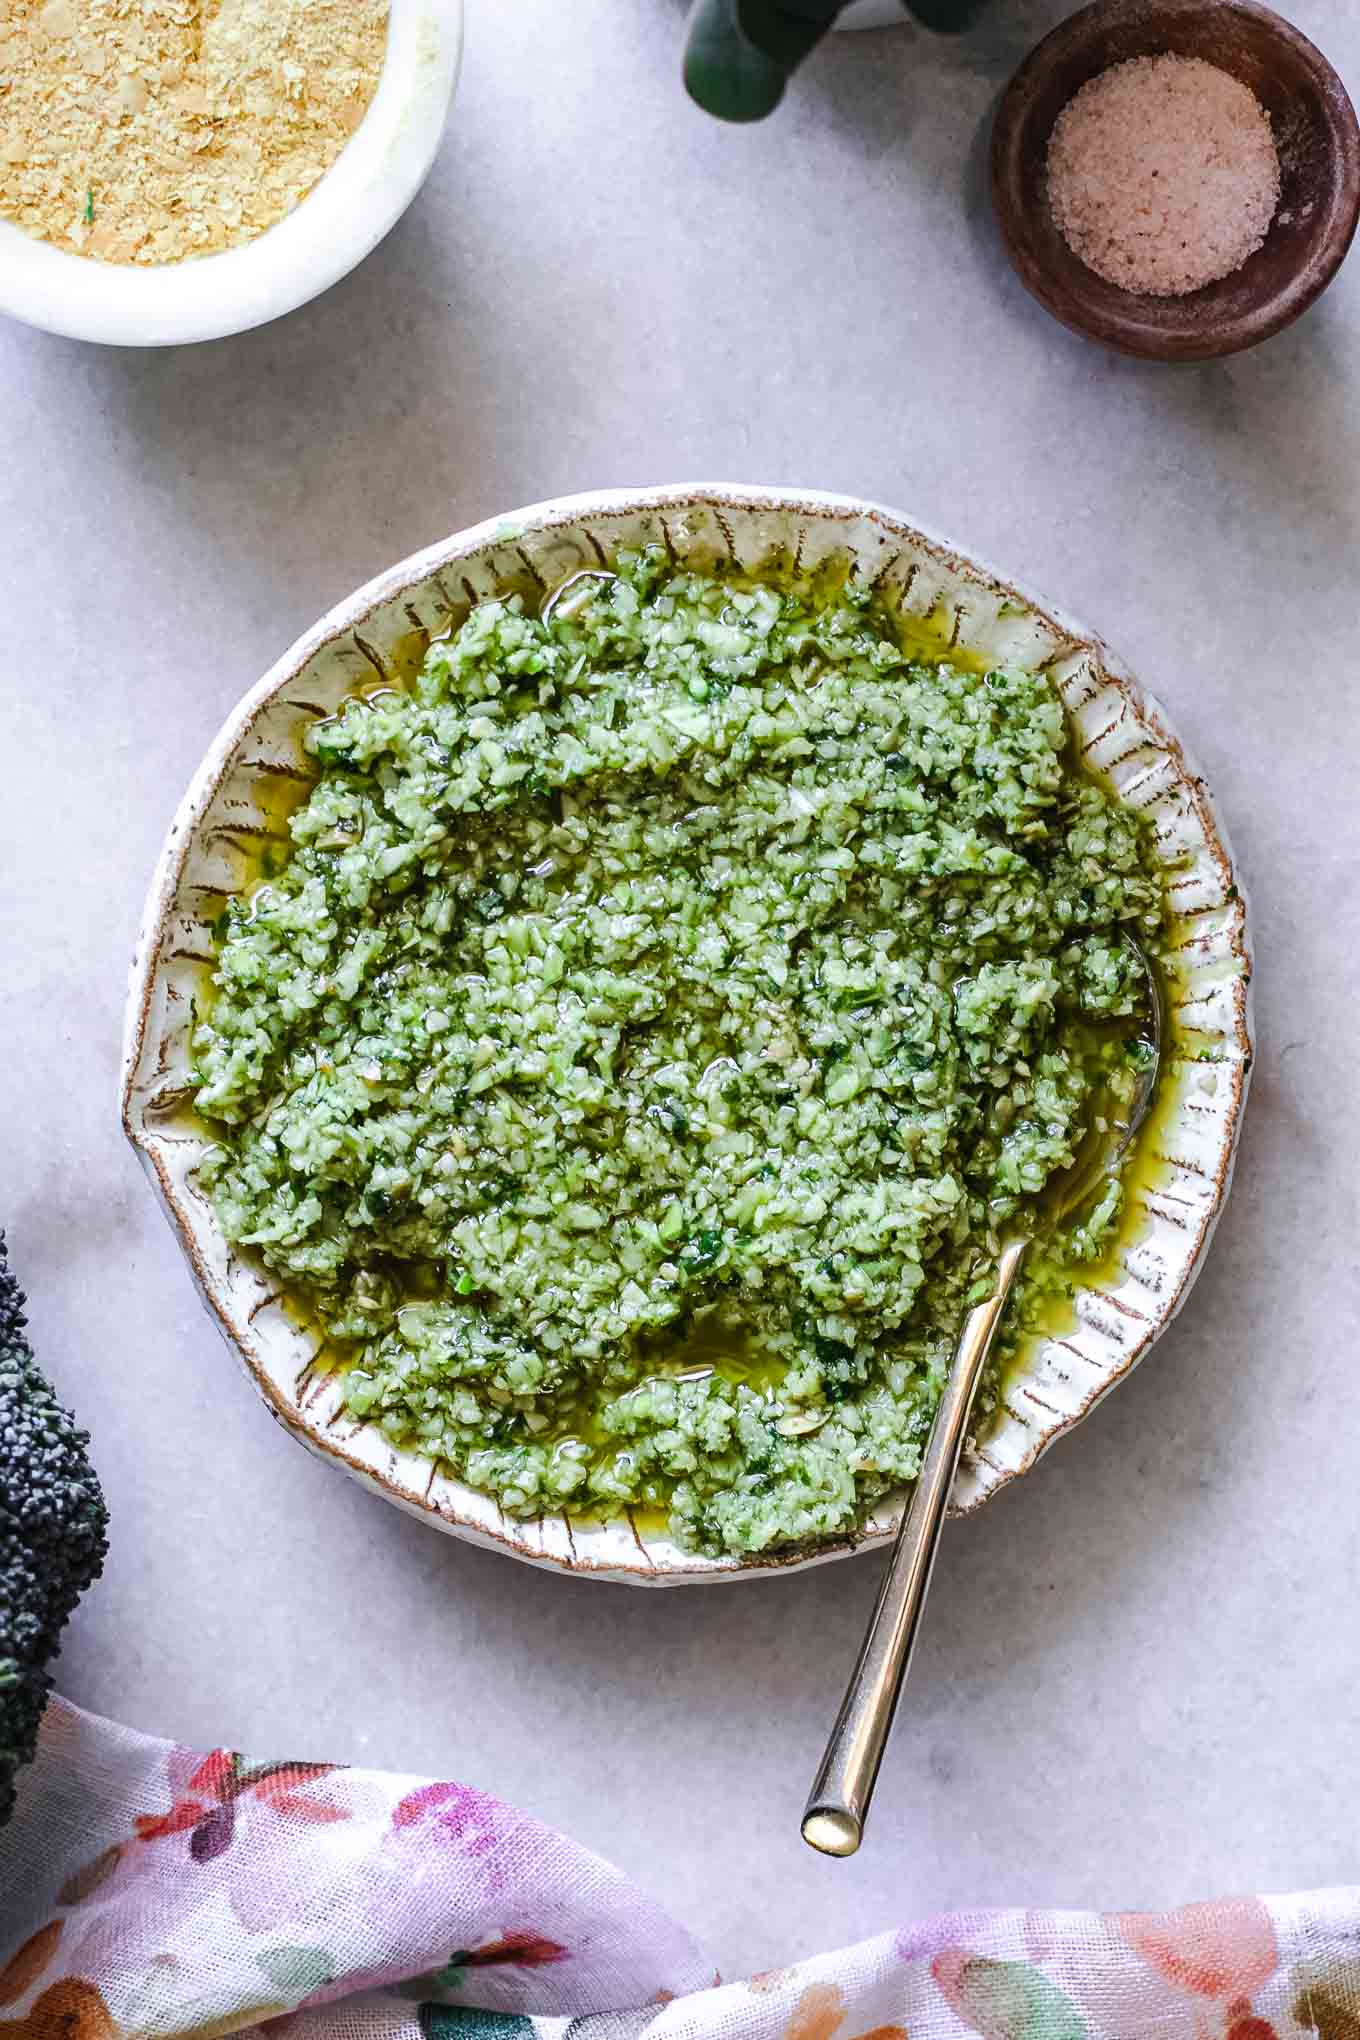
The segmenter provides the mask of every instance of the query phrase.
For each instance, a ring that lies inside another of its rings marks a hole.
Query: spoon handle
[[[1017,1239],[1002,1249],[993,1294],[971,1311],[965,1321],[908,1508],[903,1518],[861,1652],[803,1815],[802,1836],[811,1846],[831,1855],[848,1856],[858,1850],[879,1767],[914,1644],[944,1516],[978,1382],[1027,1244]]]

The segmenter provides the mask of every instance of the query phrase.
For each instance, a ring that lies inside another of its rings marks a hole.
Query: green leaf
[[[336,1974],[335,1959],[325,1950],[318,1947],[281,1944],[257,1951],[256,1960],[270,1982],[290,1999],[300,2000],[333,1980]]]
[[[781,102],[787,79],[833,25],[848,0],[695,0],[689,23],[684,63],[685,84],[692,98],[708,112],[730,121],[747,122],[764,118]],[[972,26],[987,0],[902,0],[903,9],[926,27],[939,32],[960,33]]]
[[[438,1970],[407,1979],[393,1987],[393,1994],[419,2005],[422,2001],[435,1998],[436,1994],[451,1995],[461,1987],[465,1979],[468,1957],[466,1951],[456,1950],[450,1956],[447,1963]]]
[[[955,2010],[985,2040],[1087,2040],[1087,2028],[1080,2012],[1064,1992],[1031,1964],[974,1958],[963,1963],[953,2000]]]
[[[419,2006],[418,2015],[423,2040],[533,2040],[534,2022],[524,2015],[431,2003]]]
[[[847,0],[736,0],[737,15],[742,27],[756,45],[770,55],[788,72],[792,71],[831,28]]]
[[[719,117],[740,123],[765,118],[782,99],[787,77],[830,28],[846,0],[695,0],[689,23],[684,64],[686,89],[700,106]]]
[[[986,4],[986,0],[902,0],[912,16],[924,26],[939,33],[962,33],[972,27]]]

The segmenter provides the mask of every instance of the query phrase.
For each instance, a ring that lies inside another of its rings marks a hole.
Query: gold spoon
[[[876,1779],[919,1627],[941,1529],[977,1387],[1007,1301],[1032,1235],[1014,1236],[1001,1250],[993,1291],[965,1320],[910,1502],[904,1514],[859,1657],[803,1815],[802,1838],[823,1853],[844,1858],[859,1849]],[[1092,1160],[1080,1158],[1058,1179],[1045,1200],[1055,1218],[1063,1218],[1088,1199],[1101,1180],[1116,1171],[1148,1115],[1159,1075],[1164,1023],[1159,981],[1149,956],[1134,936],[1126,935],[1147,976],[1152,1023],[1151,1051],[1124,1123],[1114,1128],[1114,1146]]]

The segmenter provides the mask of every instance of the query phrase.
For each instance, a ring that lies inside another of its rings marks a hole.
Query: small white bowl
[[[0,310],[39,328],[69,337],[125,346],[155,346],[204,341],[247,330],[301,306],[346,274],[376,246],[410,204],[433,163],[456,82],[462,43],[463,0],[390,0],[388,43],[378,88],[364,119],[332,167],[295,210],[252,242],[215,254],[157,266],[106,263],[57,248],[0,219]]]
[[[545,591],[628,546],[664,542],[680,560],[729,555],[747,568],[789,553],[809,567],[834,557],[894,587],[905,610],[951,623],[947,641],[997,662],[1048,671],[1064,702],[1081,752],[1121,801],[1151,816],[1172,909],[1167,985],[1173,1020],[1154,1123],[1156,1173],[1133,1196],[1115,1267],[1097,1270],[1075,1296],[1071,1323],[1026,1350],[989,1428],[965,1450],[952,1507],[966,1514],[1027,1469],[1129,1373],[1174,1316],[1192,1284],[1227,1192],[1252,1055],[1246,903],[1212,799],[1164,713],[1090,631],[1000,577],[980,560],[879,505],[820,492],[721,484],[602,492],[533,506],[457,534],[383,573],[320,619],[243,699],[209,750],[174,818],[150,890],[131,978],[124,1043],[123,1122],[173,1223],[206,1303],[276,1417],[302,1443],[439,1529],[544,1566],[648,1586],[733,1580],[820,1563],[893,1536],[905,1501],[900,1491],[880,1499],[856,1535],[751,1560],[698,1556],[628,1516],[599,1524],[559,1514],[528,1522],[506,1517],[496,1501],[348,1415],[339,1377],[313,1371],[315,1339],[290,1315],[265,1271],[228,1244],[196,1176],[212,1133],[191,1116],[190,1026],[224,896],[248,883],[249,847],[280,829],[269,802],[283,775],[298,777],[301,733],[408,646],[413,625],[434,634],[527,572]]]

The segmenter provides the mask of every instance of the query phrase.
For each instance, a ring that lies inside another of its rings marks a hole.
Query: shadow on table
[[[90,407],[89,431],[116,435],[137,492],[137,515],[158,520],[171,550],[202,580],[205,622],[229,602],[268,616],[291,615],[297,629],[390,561],[512,501],[518,473],[539,459],[547,492],[581,476],[573,423],[577,382],[589,369],[565,350],[545,354],[542,334],[492,301],[511,283],[476,270],[476,251],[444,232],[450,194],[429,187],[367,262],[310,304],[284,318],[226,340],[163,350],[114,350],[46,340],[43,354],[66,347],[79,356],[79,376],[64,368],[64,402],[83,391]],[[533,419],[486,396],[518,375],[538,395],[551,383],[564,428],[551,447],[528,448]]]
[[[1149,443],[1164,445],[1168,469],[1204,469],[1216,491],[1235,482],[1230,498],[1244,522],[1258,513],[1260,502],[1278,497],[1286,477],[1298,518],[1336,524],[1360,536],[1360,419],[1350,402],[1344,369],[1355,348],[1343,316],[1343,298],[1335,288],[1281,334],[1237,356],[1196,364],[1169,364],[1125,358],[1066,330],[1027,293],[1008,263],[991,204],[989,152],[995,100],[974,133],[963,172],[963,213],[996,304],[1014,324],[1017,358],[1027,346],[1063,363],[1074,385],[1089,384],[1121,405],[1121,430],[1132,425]],[[1061,424],[1054,414],[1055,455],[1061,455]],[[1128,506],[1134,516],[1156,506],[1142,503]]]

